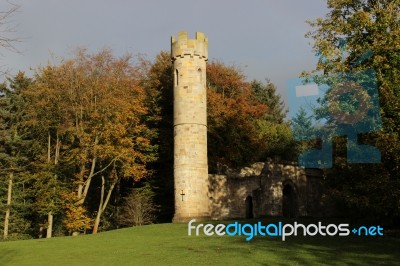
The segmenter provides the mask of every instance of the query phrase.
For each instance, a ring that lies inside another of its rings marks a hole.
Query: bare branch
[[[7,0],[7,3],[12,6],[6,11],[0,11],[0,48],[14,52],[19,53],[18,49],[15,47],[15,43],[21,42],[21,38],[10,37],[12,33],[16,32],[16,26],[11,24],[10,19],[15,13],[19,11],[20,6],[9,2]],[[8,69],[4,70],[4,66],[0,66],[0,75],[4,75],[5,74],[9,71]],[[0,51],[0,55],[3,56],[1,49]]]
[[[20,42],[20,39],[18,38],[9,37],[8,34],[16,32],[15,26],[11,25],[9,19],[19,10],[20,6],[12,3],[8,2],[11,6],[11,8],[6,11],[0,11],[0,47],[2,47],[6,49],[14,52],[18,52],[14,45],[16,42]]]
[[[104,171],[110,166],[112,166],[110,165],[116,162],[114,161],[117,161],[119,157],[118,155],[117,157],[116,157],[110,161],[110,163],[100,170],[92,174],[92,177]]]

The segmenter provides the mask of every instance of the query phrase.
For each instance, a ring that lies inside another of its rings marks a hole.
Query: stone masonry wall
[[[224,219],[245,218],[249,214],[245,211],[250,207],[246,203],[246,198],[251,197],[252,203],[252,214],[254,218],[265,216],[283,216],[284,201],[290,199],[288,205],[295,209],[294,212],[295,216],[317,216],[320,211],[320,181],[322,173],[315,169],[304,169],[299,167],[293,163],[274,162],[270,160],[265,163],[257,163],[249,167],[235,170],[227,169],[224,174],[215,175],[209,174],[209,181],[210,211],[212,219]],[[285,188],[292,193],[289,195],[284,195]]]
[[[209,219],[208,178],[207,145],[206,74],[206,64],[208,57],[208,41],[203,33],[196,33],[195,39],[189,39],[186,32],[179,32],[177,40],[172,36],[171,43],[171,56],[174,68],[174,174],[175,214],[173,220],[175,222],[184,222],[194,218],[199,219]]]

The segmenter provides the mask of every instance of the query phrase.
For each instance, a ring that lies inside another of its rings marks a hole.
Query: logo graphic
[[[322,149],[312,149],[304,151],[298,158],[299,166],[307,168],[331,168],[333,163],[332,138],[338,136],[347,136],[347,163],[379,163],[381,159],[381,153],[376,147],[358,143],[359,134],[364,134],[380,130],[382,126],[379,104],[379,96],[376,75],[372,69],[365,70],[323,75],[314,77],[315,83],[302,78],[291,79],[287,81],[287,91],[289,107],[289,113],[291,121],[294,139],[299,141],[312,140],[320,140]],[[371,57],[371,52],[367,50],[352,67]]]
[[[292,224],[285,224],[281,221],[276,223],[265,223],[261,221],[251,224],[248,223],[242,224],[237,221],[227,224],[213,224],[207,223],[193,224],[197,221],[193,219],[188,222],[188,236],[204,234],[206,236],[242,236],[246,236],[246,241],[251,241],[255,236],[268,237],[280,237],[282,241],[285,241],[288,236],[310,236],[312,237],[317,235],[326,237],[333,236],[349,236],[351,232],[356,236],[383,236],[383,229],[380,225],[376,226],[366,226],[354,227],[351,231],[348,223],[337,224],[329,224],[325,225],[321,222],[308,224],[304,224],[296,222]]]

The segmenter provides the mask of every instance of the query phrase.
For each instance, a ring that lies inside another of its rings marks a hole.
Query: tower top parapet
[[[188,35],[187,32],[179,32],[177,40],[173,35],[171,38],[171,56],[174,61],[178,57],[183,57],[188,55],[191,56],[198,56],[203,59],[208,60],[208,40],[202,32],[196,32],[196,39],[188,39]]]

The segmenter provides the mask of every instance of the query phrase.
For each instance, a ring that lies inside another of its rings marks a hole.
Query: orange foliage
[[[144,123],[144,117],[149,113],[146,104],[146,93],[140,82],[142,78],[141,73],[137,66],[132,64],[130,55],[115,59],[107,49],[93,55],[88,55],[85,50],[77,50],[75,58],[63,61],[59,66],[48,66],[38,70],[35,86],[27,94],[33,103],[31,112],[36,118],[31,120],[46,131],[51,130],[56,132],[63,141],[65,151],[64,156],[73,163],[76,163],[81,173],[87,175],[93,159],[105,165],[115,159],[123,169],[122,176],[138,180],[146,176],[145,164],[154,159],[155,153],[150,141],[153,133]]]
[[[209,151],[210,161],[220,163],[236,166],[255,159],[265,148],[265,142],[260,139],[257,129],[254,123],[255,119],[261,119],[268,110],[267,106],[256,99],[253,94],[250,83],[245,81],[245,77],[239,70],[234,67],[225,65],[218,62],[212,62],[207,65],[208,106]]]
[[[86,215],[86,209],[82,205],[75,203],[79,200],[75,193],[64,193],[62,196],[65,201],[65,218],[63,222],[67,230],[71,232],[82,232],[88,229],[90,229],[94,221]]]
[[[144,74],[140,64],[132,62],[132,57],[128,55],[116,59],[110,50],[105,49],[93,55],[89,54],[83,49],[78,49],[72,59],[64,60],[58,65],[49,65],[37,71],[34,84],[24,93],[29,102],[30,124],[43,136],[50,136],[60,142],[61,148],[60,165],[68,169],[68,174],[72,179],[79,198],[73,203],[67,204],[66,215],[66,227],[71,230],[81,230],[87,228],[90,223],[85,214],[84,203],[94,177],[100,174],[106,178],[107,184],[113,184],[118,177],[130,179],[137,181],[148,176],[147,163],[153,161],[157,155],[156,150],[151,141],[154,135],[153,130],[146,125],[146,118],[150,114],[146,102],[147,97],[145,88],[141,84]],[[112,174],[111,165],[116,172]],[[110,194],[114,186],[110,186]]]

